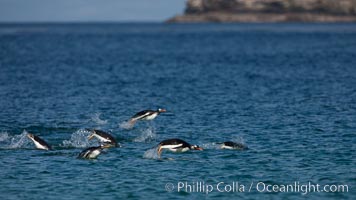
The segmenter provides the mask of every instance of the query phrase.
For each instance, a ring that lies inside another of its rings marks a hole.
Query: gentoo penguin
[[[133,116],[131,118],[129,122],[132,124],[136,123],[139,120],[152,120],[156,118],[160,113],[165,112],[167,111],[164,109],[159,108],[159,109],[155,110],[157,111],[151,110],[145,110],[137,113]]]
[[[90,140],[94,137],[95,137],[101,142],[105,144],[108,144],[115,147],[120,147],[120,144],[118,144],[114,137],[108,133],[105,132],[100,130],[92,130],[86,129],[92,133],[88,136],[89,141]]]
[[[89,159],[94,159],[98,157],[103,149],[105,148],[109,148],[110,146],[110,144],[102,144],[102,145],[95,147],[90,147],[82,151],[78,156],[78,158]]]
[[[241,143],[237,143],[230,141],[225,141],[227,142],[219,143],[217,144],[221,144],[220,148],[223,149],[227,149],[242,150],[247,150],[248,148],[247,146]]]
[[[157,150],[159,157],[161,154],[163,149],[167,149],[173,152],[185,152],[189,150],[203,150],[202,148],[197,145],[192,145],[188,143],[183,140],[174,138],[175,139],[169,139],[162,141],[158,144],[158,148]]]
[[[29,133],[28,132],[27,137],[32,140],[35,145],[37,149],[48,150],[52,150],[51,146],[47,144],[44,140],[37,136],[33,134]]]

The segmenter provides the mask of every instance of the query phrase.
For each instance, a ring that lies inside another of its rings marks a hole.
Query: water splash
[[[157,136],[155,132],[155,129],[153,127],[149,127],[149,128],[142,130],[140,135],[132,140],[135,142],[151,142],[156,140]]]
[[[119,127],[123,129],[128,130],[132,129],[134,127],[134,123],[130,123],[130,121],[123,121],[125,122],[121,122],[119,125]]]
[[[64,140],[62,145],[61,146],[65,147],[69,147],[82,148],[96,145],[96,143],[92,143],[92,142],[88,140],[88,136],[90,135],[90,131],[83,129],[79,129],[79,130],[75,132],[71,135],[71,139],[69,140]]]
[[[160,159],[160,157],[157,152],[157,147],[152,147],[154,148],[149,149],[144,152],[143,158],[150,159]]]
[[[0,135],[0,142],[6,142],[9,138],[9,136],[7,132],[1,132]]]
[[[10,136],[7,132],[0,133],[0,148],[9,149],[16,149],[21,148],[30,147],[31,142],[27,137],[28,132],[25,130],[19,135]]]
[[[205,143],[200,146],[204,149],[211,149],[216,150],[221,149],[221,147],[222,143],[226,141],[230,141],[234,142],[238,144],[241,144],[246,147],[246,149],[248,148],[243,137],[241,136],[233,136],[232,139],[222,140],[224,141],[215,142]]]
[[[100,117],[101,113],[95,113],[91,116],[91,120],[97,124],[100,125],[104,125],[108,123],[108,120],[104,120],[100,119]]]
[[[232,139],[233,142],[240,143],[245,145],[246,143],[245,144],[245,139],[241,136],[233,136]]]
[[[27,135],[28,133],[25,129],[22,134],[18,136],[13,137],[11,141],[10,148],[19,148],[23,147],[31,141],[29,139],[28,141]]]
[[[215,149],[220,149],[221,144],[214,142],[210,143],[205,143],[201,145],[200,146],[204,149],[212,149],[217,150]]]

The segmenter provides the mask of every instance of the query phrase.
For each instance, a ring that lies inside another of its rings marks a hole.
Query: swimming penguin
[[[82,151],[78,156],[78,158],[89,159],[94,159],[98,157],[103,149],[105,148],[109,148],[110,146],[110,144],[102,144],[102,145],[95,147],[90,147]]]
[[[192,145],[184,141],[185,140],[178,139],[174,138],[176,139],[169,139],[162,141],[158,144],[158,148],[157,150],[159,157],[164,149],[167,149],[173,152],[185,152],[189,150],[203,150],[202,148],[197,145]]]
[[[32,140],[35,145],[37,149],[48,150],[52,150],[51,146],[47,144],[44,140],[37,136],[33,134],[29,133],[28,132],[27,137]]]
[[[99,141],[110,145],[114,147],[120,147],[121,145],[117,143],[117,142],[113,136],[108,133],[105,132],[100,130],[91,130],[87,129],[92,133],[88,136],[89,141],[90,140],[94,137],[96,137]]]
[[[238,150],[247,150],[248,148],[247,146],[241,143],[237,143],[230,141],[225,141],[227,142],[219,143],[217,144],[221,144],[220,148],[223,149],[229,149],[233,150],[231,149]]]
[[[151,110],[145,110],[137,113],[133,116],[131,118],[129,122],[132,124],[134,124],[139,120],[152,120],[156,118],[160,113],[165,112],[167,111],[164,109],[159,108],[159,109],[155,110],[157,111]]]

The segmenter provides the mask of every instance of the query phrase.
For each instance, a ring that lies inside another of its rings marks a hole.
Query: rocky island
[[[184,14],[176,16],[168,20],[168,22],[179,22],[183,23],[196,22],[356,22],[356,0],[187,0],[186,7]]]

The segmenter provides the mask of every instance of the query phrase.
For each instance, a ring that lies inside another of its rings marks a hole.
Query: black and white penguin
[[[108,133],[105,132],[100,130],[91,130],[87,129],[92,133],[88,136],[89,141],[90,140],[95,137],[101,142],[105,144],[108,144],[114,147],[120,147],[120,144],[118,144],[114,137]]]
[[[128,121],[132,124],[136,123],[138,120],[152,120],[156,118],[160,113],[165,112],[167,111],[164,109],[159,108],[159,109],[155,110],[157,111],[151,110],[146,110],[136,113],[133,117],[132,115],[131,119]]]
[[[230,141],[225,141],[227,142],[219,143],[217,144],[221,144],[220,148],[223,149],[238,150],[247,150],[248,148],[247,146],[241,143],[237,143]]]
[[[90,147],[82,151],[78,156],[78,158],[89,159],[95,159],[100,155],[102,150],[105,148],[109,148],[110,146],[110,144],[102,144],[102,145],[95,147]]]
[[[185,152],[189,150],[203,150],[202,148],[197,145],[192,145],[183,140],[174,138],[175,139],[169,139],[162,141],[158,144],[158,148],[157,150],[159,157],[164,149],[168,149],[169,151],[176,152]]]
[[[52,150],[51,146],[47,144],[44,140],[37,136],[33,134],[29,133],[28,132],[27,137],[32,140],[35,145],[37,149],[46,150]]]

